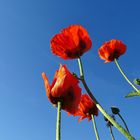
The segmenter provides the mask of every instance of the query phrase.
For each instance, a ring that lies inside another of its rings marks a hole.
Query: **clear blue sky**
[[[140,37],[140,4],[139,0],[127,1],[129,0],[56,0],[0,0],[0,140],[55,140],[56,108],[52,107],[45,94],[44,84],[40,74],[45,71],[51,83],[54,74],[60,63],[67,64],[69,69],[74,72],[78,73],[78,66],[76,60],[65,61],[51,54],[50,49],[50,40],[54,34],[58,33],[63,28],[73,24],[81,24],[88,30],[93,42],[93,46],[91,50],[82,57],[85,69],[85,73],[88,85],[94,93],[95,96],[106,110],[111,113],[110,110],[110,106],[114,105],[119,107],[123,116],[126,120],[131,132],[137,139],[140,138],[140,113],[139,109],[140,105],[140,97],[128,99],[122,98],[132,89],[121,76],[114,63],[104,64],[104,61],[100,60],[97,51],[104,41],[107,41],[111,39],[121,39],[127,46],[127,51],[125,55],[120,58],[119,62],[130,79],[132,80],[137,77],[140,77],[140,60],[139,62],[140,47],[139,43]],[[64,112],[62,112],[62,140],[94,140],[95,138],[92,127],[92,123],[85,120],[78,124],[78,119],[68,115]],[[96,118],[101,140],[109,140],[110,136],[101,113],[100,113],[98,118]],[[117,140],[126,140],[116,129],[112,129]],[[85,92],[83,88],[83,93]]]

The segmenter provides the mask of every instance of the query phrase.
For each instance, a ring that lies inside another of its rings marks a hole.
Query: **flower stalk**
[[[60,131],[61,127],[61,102],[58,102],[57,105],[57,116],[56,129],[56,140],[60,140],[61,139],[61,135]]]
[[[118,62],[117,59],[114,59],[114,61],[117,67],[122,75],[125,79],[133,88],[138,94],[139,92],[139,91],[132,82],[131,82],[123,71]]]
[[[79,56],[78,61],[79,67],[81,80],[88,94],[96,105],[100,112],[112,123],[114,127],[115,127],[129,140],[135,140],[128,131],[127,131],[113,119],[103,108],[96,99],[93,95],[89,88],[88,87],[84,78],[84,74],[83,69],[81,58]]]
[[[110,124],[109,128],[112,140],[115,140],[114,134],[113,133],[112,126]]]
[[[95,119],[93,114],[91,115],[93,124],[95,135],[97,140],[101,140],[100,139],[98,132],[98,129],[97,128]]]
[[[127,125],[125,121],[119,112],[118,115],[124,124],[127,131],[130,133],[130,132]]]

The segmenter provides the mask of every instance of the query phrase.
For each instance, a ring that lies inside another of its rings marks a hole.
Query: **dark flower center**
[[[86,47],[86,45],[84,41],[82,39],[81,41],[80,39],[79,44],[78,46],[82,49],[84,50]]]
[[[111,54],[108,59],[111,61],[112,61],[116,58],[117,59],[120,55],[121,54],[117,51],[113,51],[115,52]]]
[[[75,98],[73,91],[73,88],[71,88],[67,90],[65,94],[64,92],[60,97],[55,97],[51,96],[50,98],[52,103],[55,105],[56,105],[58,104],[56,103],[60,101],[62,105],[62,108],[65,108],[67,106],[71,105],[71,104]]]
[[[82,40],[80,40],[78,46],[75,48],[70,50],[66,50],[65,53],[67,56],[67,57],[71,58],[75,58],[81,56],[84,52],[85,47],[86,49],[86,45],[84,41]]]

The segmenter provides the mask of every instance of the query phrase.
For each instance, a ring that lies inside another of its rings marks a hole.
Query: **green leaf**
[[[136,96],[140,96],[140,91],[139,89],[139,93],[135,91],[130,92],[129,94],[124,97],[127,98]]]
[[[134,83],[137,85],[140,85],[140,79],[138,78],[136,79],[134,79]]]

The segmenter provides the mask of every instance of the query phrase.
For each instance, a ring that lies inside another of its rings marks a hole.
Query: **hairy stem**
[[[109,126],[109,128],[112,140],[116,140],[115,139],[112,129],[112,126]]]
[[[135,91],[139,93],[139,91],[132,82],[131,82],[123,71],[118,62],[117,59],[114,59],[114,61],[117,67],[122,75],[128,83],[132,86]]]
[[[56,129],[56,140],[60,140],[61,138],[60,130],[61,126],[61,102],[58,102],[57,105],[57,116]]]
[[[127,125],[125,121],[119,112],[118,115],[124,124],[127,131],[130,133],[130,132]]]
[[[113,119],[103,108],[96,99],[93,95],[89,88],[88,87],[84,78],[84,74],[83,69],[81,58],[78,58],[78,61],[80,73],[81,80],[88,94],[96,105],[100,112],[112,123],[114,127],[115,127],[127,138],[129,139],[127,140],[136,140],[130,135],[131,134],[127,131]]]
[[[98,129],[97,128],[95,119],[93,114],[91,115],[93,124],[95,135],[97,140],[101,140],[100,139],[98,132]]]

